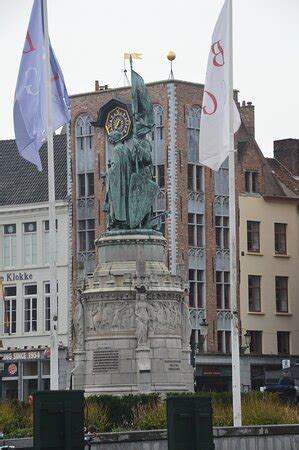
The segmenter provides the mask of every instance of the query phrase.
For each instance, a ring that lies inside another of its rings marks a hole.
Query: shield
[[[129,197],[129,210],[130,228],[134,228],[138,226],[144,218],[151,210],[152,205],[155,197],[159,189],[158,185],[154,182],[150,180],[143,175],[135,173],[131,176],[130,182]]]

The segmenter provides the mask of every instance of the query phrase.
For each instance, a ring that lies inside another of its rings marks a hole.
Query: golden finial
[[[173,80],[174,78],[172,67],[172,62],[175,60],[176,56],[175,52],[173,51],[169,51],[167,57],[167,58],[170,62],[171,66],[171,70],[170,72],[169,79]]]
[[[176,57],[176,55],[174,51],[169,51],[167,57],[167,58],[169,61],[173,61]]]

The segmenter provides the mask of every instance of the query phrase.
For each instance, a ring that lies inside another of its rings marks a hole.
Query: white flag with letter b
[[[226,0],[220,14],[213,33],[207,68],[202,108],[199,143],[199,162],[217,171],[229,154],[229,117],[230,111],[229,104],[229,89],[233,89],[229,84],[230,44],[228,0]],[[239,129],[241,122],[239,112],[233,100],[234,124],[234,133]]]

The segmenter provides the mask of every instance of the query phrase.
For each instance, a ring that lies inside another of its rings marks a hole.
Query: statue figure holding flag
[[[159,190],[158,186],[153,180],[153,166],[151,153],[152,149],[150,141],[145,136],[150,132],[154,125],[154,121],[153,106],[143,79],[132,69],[132,58],[131,60],[132,100],[133,130],[133,148],[130,149],[121,142],[121,134],[117,131],[111,132],[108,137],[110,143],[114,144],[113,162],[108,171],[108,188],[106,204],[106,208],[110,230],[119,228],[124,229],[151,229],[152,208],[153,202]]]

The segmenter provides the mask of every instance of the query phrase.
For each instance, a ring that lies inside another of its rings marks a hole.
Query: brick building
[[[228,165],[225,161],[218,173],[198,164],[198,143],[203,85],[177,80],[152,82],[147,85],[154,107],[156,127],[151,134],[155,179],[161,189],[153,209],[158,212],[167,209],[170,213],[162,227],[168,243],[168,262],[172,275],[184,271],[189,282],[189,299],[192,324],[192,358],[195,364],[195,371],[198,388],[228,389],[231,383],[229,292],[230,287],[229,266]],[[106,230],[106,218],[103,209],[106,194],[105,179],[110,152],[105,125],[109,112],[118,107],[130,114],[131,87],[100,90],[96,82],[96,91],[72,96],[72,115],[70,131],[73,183],[73,262],[74,280],[83,273],[86,277],[94,271],[96,261],[94,238]],[[235,137],[235,146],[238,150],[236,161],[236,192],[241,195],[277,195],[279,184],[270,164],[263,156],[254,139],[254,107],[250,102],[238,104],[243,124]],[[235,98],[238,103],[238,94],[235,90]],[[237,195],[237,209],[240,201]]]

